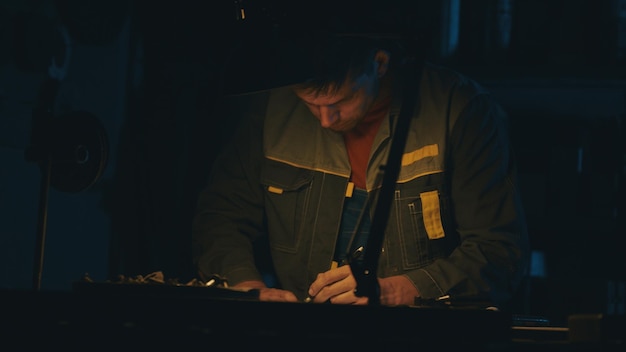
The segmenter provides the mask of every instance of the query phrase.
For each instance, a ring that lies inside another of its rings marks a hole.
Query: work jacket
[[[382,211],[388,216],[377,267],[378,278],[404,274],[417,288],[422,298],[435,298],[447,295],[458,298],[481,297],[497,303],[509,301],[525,272],[527,263],[527,233],[520,195],[517,190],[514,161],[509,140],[506,116],[485,90],[473,81],[449,69],[426,63],[422,72],[417,96],[404,102],[395,99],[374,140],[367,170],[367,192],[372,196],[380,191],[381,167],[387,162],[395,123],[402,103],[416,104],[410,124],[395,188],[389,208],[377,210],[374,202],[370,214]],[[207,187],[200,195],[193,229],[194,260],[202,276],[221,275],[231,284],[247,280],[264,280],[255,260],[255,239],[267,236],[278,287],[291,291],[302,300],[316,275],[330,269],[341,220],[343,204],[352,191],[350,164],[342,135],[321,127],[318,121],[290,88],[286,87],[248,96],[249,107],[233,139],[214,164]]]

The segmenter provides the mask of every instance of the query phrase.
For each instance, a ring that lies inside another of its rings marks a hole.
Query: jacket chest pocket
[[[445,228],[447,209],[446,197],[437,190],[425,191],[412,195],[403,196],[400,190],[397,190],[395,196],[395,213],[398,229],[398,235],[402,257],[402,264],[404,269],[415,269],[432,263],[435,259],[446,256],[449,252],[451,236],[445,232]]]
[[[261,170],[261,184],[265,191],[265,201],[267,225],[273,249],[295,254],[299,245],[303,224],[307,212],[313,178],[313,171],[294,167],[286,164],[276,162],[268,159]]]

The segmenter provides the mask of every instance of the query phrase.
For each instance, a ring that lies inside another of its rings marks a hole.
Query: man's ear
[[[388,69],[390,60],[390,54],[388,51],[382,50],[378,50],[375,54],[375,55],[374,59],[377,64],[377,74],[379,78],[383,77],[386,73]]]

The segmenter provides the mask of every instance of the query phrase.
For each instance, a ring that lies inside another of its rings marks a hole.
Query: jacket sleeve
[[[262,158],[263,104],[266,100],[264,96],[258,96],[245,102],[249,108],[242,118],[233,137],[217,157],[212,167],[206,187],[199,194],[192,226],[192,246],[193,262],[201,278],[217,274],[232,284],[247,280],[263,280],[255,264],[253,242],[263,231],[263,194],[258,179],[260,162]]]
[[[506,304],[514,294],[527,271],[529,253],[527,228],[521,199],[517,188],[516,167],[509,135],[507,117],[501,107],[486,94],[479,94],[470,100],[451,127],[447,148],[448,155],[447,168],[452,206],[453,230],[458,234],[459,244],[448,257],[436,260],[431,264],[408,274],[424,298],[434,298],[447,294],[454,298],[463,299],[468,297],[484,299],[496,304]]]

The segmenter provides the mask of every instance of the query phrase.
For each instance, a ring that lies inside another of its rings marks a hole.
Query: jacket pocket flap
[[[281,193],[284,191],[295,191],[309,184],[313,177],[313,171],[296,167],[286,164],[270,160],[265,160],[264,164],[261,171],[261,183],[265,186],[267,186],[269,191],[275,193]]]

